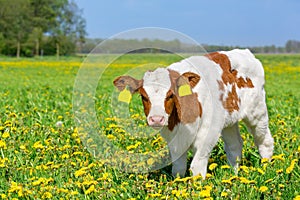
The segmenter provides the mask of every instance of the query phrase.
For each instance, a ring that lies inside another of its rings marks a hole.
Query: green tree
[[[57,55],[63,54],[64,55],[74,53],[76,49],[76,43],[85,43],[85,21],[82,17],[82,10],[79,9],[74,1],[62,0],[0,0],[0,33],[2,34],[4,45],[2,53],[9,55],[15,55],[18,57],[21,55],[39,55],[40,49],[45,49],[45,54],[53,54],[56,52]]]
[[[6,47],[10,52],[13,48],[15,51],[16,56],[19,57],[21,53],[21,43],[25,41],[28,35],[30,28],[30,6],[29,1],[25,0],[11,0],[9,1],[1,0],[0,5],[1,5],[0,18],[0,23],[1,31],[4,37],[7,40]]]

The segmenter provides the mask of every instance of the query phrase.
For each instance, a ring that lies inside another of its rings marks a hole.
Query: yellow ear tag
[[[124,102],[129,104],[131,100],[132,96],[130,92],[126,87],[123,91],[121,91],[118,97],[118,101]]]
[[[181,97],[189,95],[193,94],[192,93],[190,86],[187,84],[183,84],[185,85],[180,86],[178,90],[179,96]]]

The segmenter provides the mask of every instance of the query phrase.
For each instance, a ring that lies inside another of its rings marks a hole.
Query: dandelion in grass
[[[228,195],[228,193],[224,191],[221,192],[221,197],[227,197]]]
[[[300,195],[298,195],[292,200],[300,200]]]
[[[229,169],[232,168],[228,165],[223,165],[222,164],[221,169]]]
[[[273,155],[272,158],[274,160],[279,160],[284,161],[285,160],[284,155],[285,154],[280,154],[278,155]]]
[[[229,180],[225,179],[227,180],[223,180],[220,182],[225,183],[231,185],[232,184],[231,180]]]
[[[6,142],[0,139],[0,149],[7,149]]]
[[[258,168],[257,167],[257,171],[261,174],[264,175],[265,173],[262,169]]]
[[[269,161],[269,159],[267,158],[262,158],[261,161],[262,164],[270,162]]]
[[[95,186],[93,185],[91,185],[84,193],[87,195],[91,193],[96,191]]]
[[[5,131],[2,135],[2,138],[6,139],[4,138],[9,138],[10,136],[9,132]]]
[[[295,166],[295,164],[298,160],[297,159],[293,159],[291,162],[290,166],[286,169],[286,173],[289,174],[292,172]]]
[[[209,165],[209,170],[213,171],[218,165],[219,164],[213,163]]]
[[[264,186],[261,186],[259,189],[259,191],[264,193],[264,192],[268,191],[268,187]]]

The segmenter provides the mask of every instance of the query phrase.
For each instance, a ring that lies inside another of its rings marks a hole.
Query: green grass
[[[75,126],[72,104],[74,81],[83,58],[64,58],[57,62],[55,58],[33,59],[26,59],[0,58],[0,198],[7,199],[126,199],[134,198],[139,199],[203,199],[207,198],[220,199],[293,199],[300,195],[300,175],[299,164],[300,142],[299,102],[300,98],[300,55],[257,55],[265,67],[267,100],[270,122],[270,128],[275,140],[274,158],[270,163],[260,159],[251,135],[247,133],[245,126],[240,123],[241,133],[244,140],[243,157],[239,171],[238,176],[228,167],[221,140],[213,150],[209,163],[208,177],[204,182],[198,177],[190,179],[191,172],[187,174],[188,178],[182,179],[174,179],[171,175],[171,166],[145,173],[126,173],[122,170],[133,170],[125,164],[135,165],[149,161],[149,156],[142,161],[135,158],[138,153],[142,154],[159,152],[165,153],[165,142],[160,138],[159,134],[146,127],[145,119],[138,96],[134,96],[129,108],[125,107],[124,114],[128,119],[113,118],[118,114],[114,110],[115,106],[114,102],[117,94],[111,82],[114,78],[133,69],[133,73],[140,75],[143,68],[133,68],[150,63],[157,63],[164,66],[181,59],[174,55],[146,55],[126,55],[112,63],[102,76],[93,99],[96,104],[95,109],[98,121],[97,128],[98,132],[90,138],[78,137],[84,135],[79,127]],[[89,143],[89,149],[93,150],[95,146],[101,149],[97,153],[97,158],[93,157],[82,143]],[[114,149],[95,138],[98,134],[116,148],[114,157],[110,157]],[[57,121],[62,121],[64,126],[57,126]]]

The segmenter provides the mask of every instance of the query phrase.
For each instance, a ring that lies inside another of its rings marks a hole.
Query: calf
[[[237,49],[232,51],[211,53],[203,56],[193,56],[176,63],[172,64],[166,68],[159,68],[154,71],[149,71],[145,73],[142,80],[138,80],[129,76],[120,76],[114,80],[114,84],[120,92],[128,89],[131,94],[138,92],[141,96],[148,125],[154,128],[159,129],[163,138],[167,141],[173,163],[172,170],[172,175],[177,175],[184,176],[187,168],[187,151],[192,148],[194,155],[191,164],[191,170],[194,176],[200,174],[204,177],[206,176],[208,160],[210,153],[217,142],[220,136],[223,138],[225,151],[229,162],[233,167],[238,167],[238,161],[242,155],[242,141],[239,130],[238,120],[243,120],[254,137],[255,143],[262,158],[271,158],[273,151],[273,140],[268,125],[268,118],[267,107],[265,102],[264,79],[264,73],[262,65],[249,50],[241,50]]]

